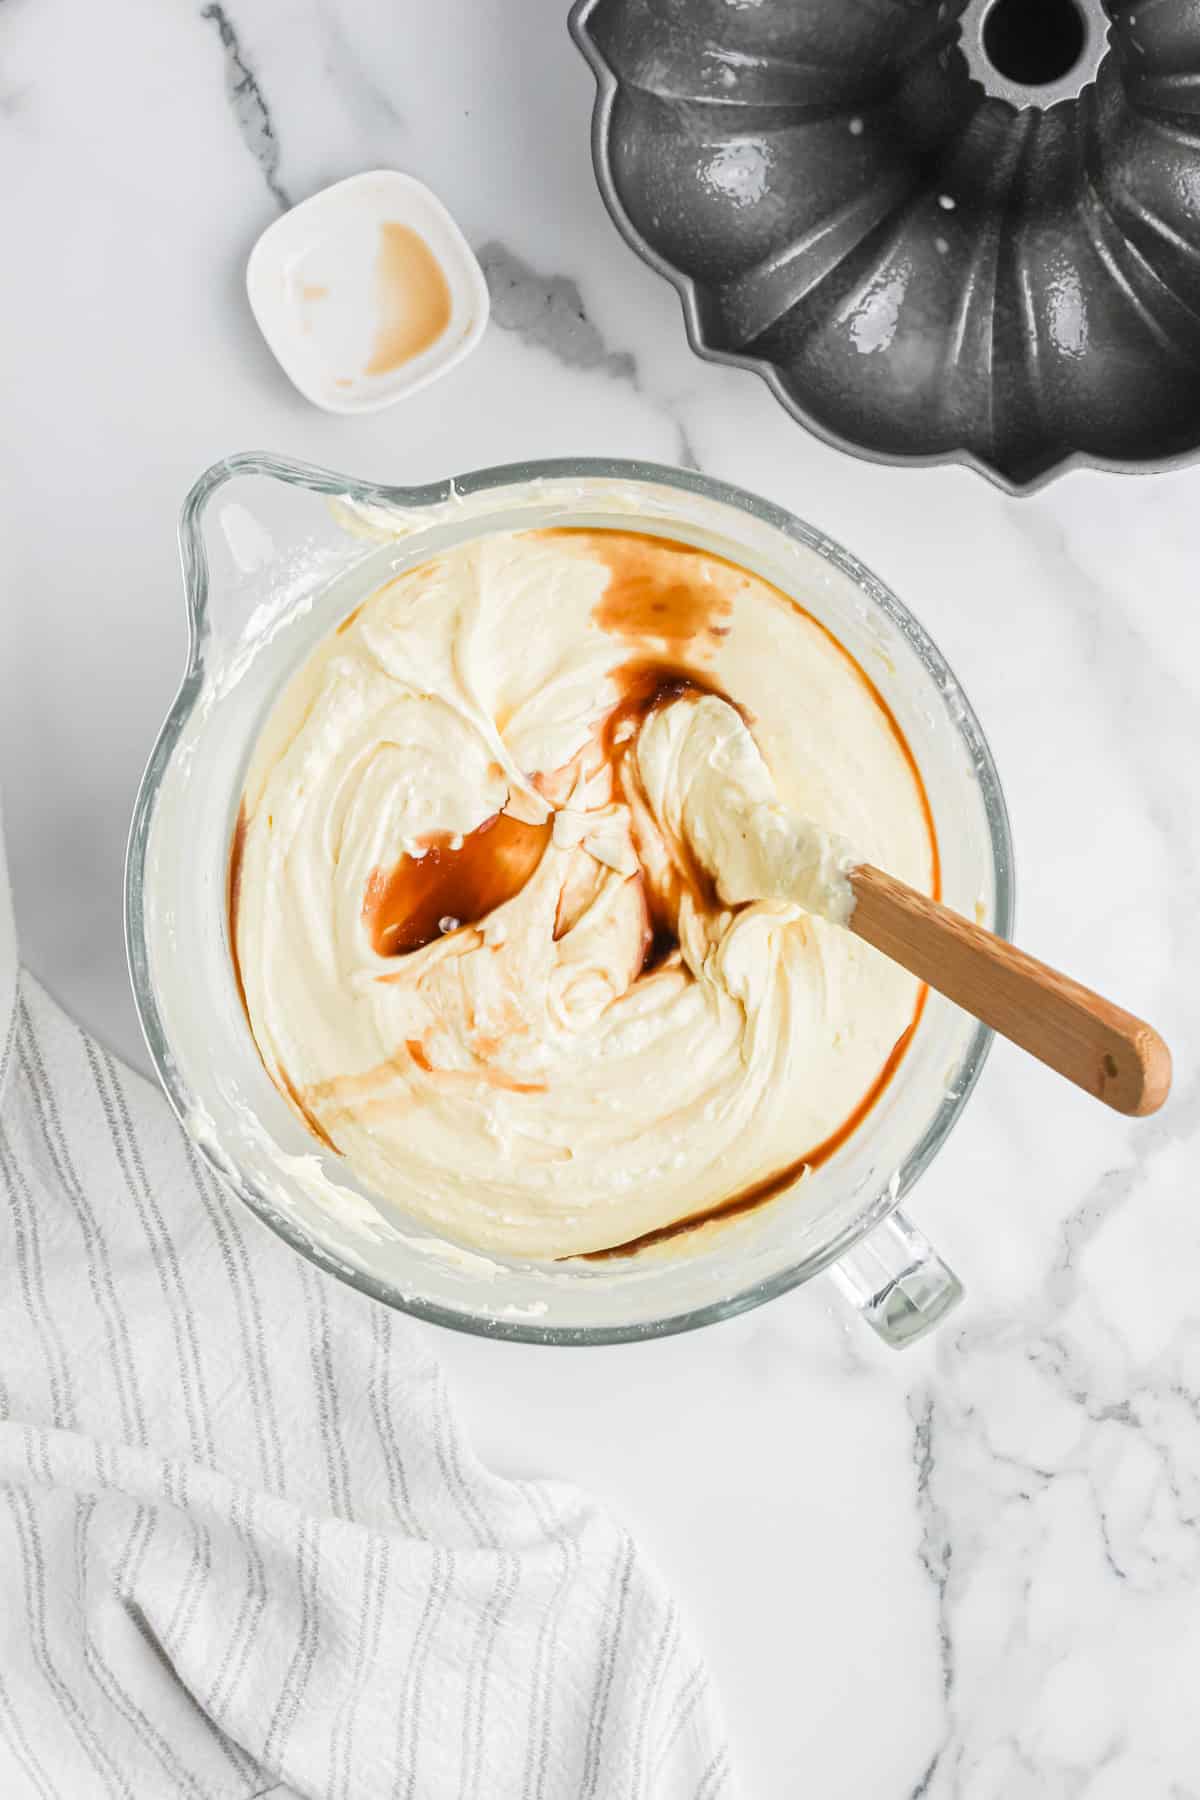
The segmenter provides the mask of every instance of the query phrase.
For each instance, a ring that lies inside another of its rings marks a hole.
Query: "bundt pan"
[[[1137,469],[1168,464],[1200,449],[1200,0],[815,0],[577,0],[570,26],[598,77],[593,149],[601,192],[628,242],[680,289],[691,343],[702,356],[759,370],[796,417],[834,444],[884,460],[962,459],[1014,492],[1034,487],[1071,464]]]

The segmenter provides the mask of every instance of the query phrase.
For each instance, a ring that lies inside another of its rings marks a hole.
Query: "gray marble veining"
[[[631,385],[640,394],[645,390],[637,362],[631,351],[611,349],[589,315],[578,283],[565,276],[544,274],[530,266],[505,245],[493,239],[479,248],[478,254],[490,291],[493,322],[504,330],[511,331],[525,343],[552,355],[564,368],[599,373]],[[686,426],[664,399],[658,402],[674,424],[676,440],[674,461],[681,467],[700,471],[701,463]]]
[[[494,240],[481,245],[477,253],[491,292],[492,319],[502,329],[511,331],[527,343],[550,352],[565,368],[602,372],[611,377],[638,385],[636,360],[629,352],[611,350],[586,312],[578,282],[562,275],[546,275],[532,268],[502,243]]]
[[[247,60],[234,27],[225,8],[214,1],[203,8],[200,16],[214,25],[224,54],[226,87],[230,104],[242,139],[261,171],[268,188],[282,211],[293,203],[279,179],[280,149],[271,114],[257,76]]]
[[[366,54],[360,52],[352,34],[347,31],[343,11],[334,0],[319,0],[317,12],[330,66],[340,84],[353,94],[356,103],[365,105],[390,133],[403,128],[404,121],[402,112],[389,88],[387,79],[394,71],[373,69]]]

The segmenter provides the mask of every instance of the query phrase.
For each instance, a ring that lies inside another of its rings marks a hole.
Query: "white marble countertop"
[[[718,1329],[644,1347],[569,1353],[437,1338],[481,1450],[500,1468],[573,1477],[609,1498],[652,1546],[691,1615],[722,1687],[747,1794],[847,1800],[1195,1797],[1200,1778],[1200,1211],[1189,1150],[1199,1121],[1200,969],[1193,916],[1200,864],[1199,469],[1139,480],[1078,473],[1018,502],[966,471],[875,468],[826,449],[791,422],[755,377],[699,363],[686,348],[676,295],[628,252],[602,209],[588,159],[591,77],[567,39],[562,0],[384,6],[376,0],[230,0],[230,5],[5,0],[0,10],[0,135],[5,278],[0,287],[0,754],[17,910],[27,959],[61,999],[123,1054],[145,1065],[126,983],[120,924],[121,862],[132,795],[185,652],[174,530],[181,496],[205,465],[236,449],[269,448],[380,480],[416,481],[510,459],[584,453],[679,461],[758,490],[820,525],[876,568],[920,615],[962,679],[992,740],[1014,818],[1022,941],[1157,1021],[1177,1050],[1177,1094],[1156,1120],[1124,1123],[1000,1045],[963,1123],[910,1207],[968,1283],[968,1301],[936,1338],[898,1357],[875,1342],[823,1281]],[[381,164],[414,172],[443,196],[486,262],[495,314],[481,349],[445,382],[374,418],[327,418],[294,395],[256,334],[241,282],[248,247],[281,207],[336,177]]]

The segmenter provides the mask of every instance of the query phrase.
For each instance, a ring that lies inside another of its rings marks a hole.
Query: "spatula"
[[[677,701],[659,710],[642,730],[637,753],[643,781],[661,790],[660,809],[676,794],[677,827],[715,878],[721,898],[731,905],[758,899],[790,901],[851,931],[1002,1035],[1114,1109],[1127,1115],[1148,1115],[1164,1104],[1171,1083],[1171,1056],[1163,1040],[1149,1024],[862,859],[846,840],[780,806],[770,774],[747,726],[735,709],[715,695]]]
[[[1172,1058],[1165,1042],[1149,1024],[1077,982],[873,866],[863,863],[848,871],[856,902],[846,927],[1002,1035],[1118,1112],[1138,1116],[1154,1113],[1168,1097]]]

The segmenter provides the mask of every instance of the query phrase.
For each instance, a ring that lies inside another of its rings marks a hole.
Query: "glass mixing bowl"
[[[185,678],[151,755],[136,803],[126,869],[126,930],[133,987],[149,1051],[173,1108],[213,1169],[268,1224],[303,1255],[381,1301],[442,1324],[497,1337],[566,1345],[634,1340],[701,1326],[772,1298],[827,1268],[888,1343],[907,1343],[942,1317],[962,1293],[956,1278],[899,1210],[899,1203],[944,1142],[978,1077],[991,1037],[977,1022],[932,993],[900,1069],[868,1116],[834,1157],[763,1208],[627,1259],[549,1264],[510,1262],[440,1239],[381,1202],[307,1132],[263,1070],[238,996],[229,948],[227,856],[248,760],[258,731],[283,682],[323,635],[381,582],[467,538],[490,532],[572,525],[654,532],[713,551],[754,571],[796,598],[846,645],[882,691],[921,766],[939,835],[945,901],[1007,935],[1012,915],[1011,845],[1002,794],[985,738],[953,674],[914,618],[866,568],[816,530],[755,496],[691,473],[641,463],[580,460],[508,466],[411,489],[378,487],[268,456],[242,455],[217,464],[198,481],[184,505],[180,537],[191,642]]]

